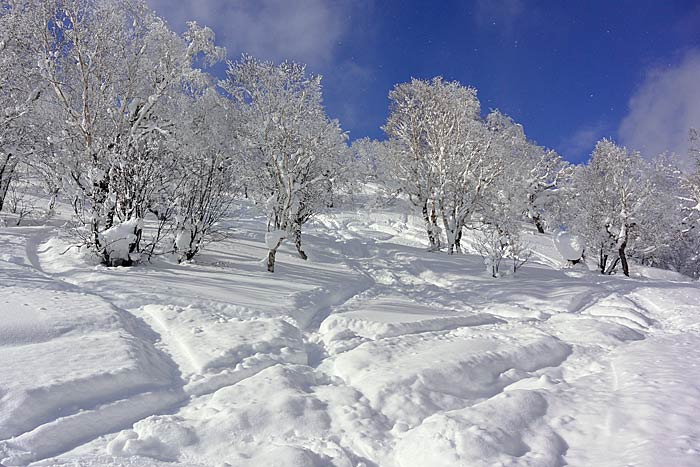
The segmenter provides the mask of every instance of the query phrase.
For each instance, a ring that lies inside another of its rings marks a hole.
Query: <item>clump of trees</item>
[[[423,216],[430,251],[445,249],[449,255],[462,253],[462,236],[465,229],[480,229],[478,251],[485,256],[494,276],[498,275],[500,262],[504,257],[510,259],[517,269],[528,259],[519,234],[519,222],[530,221],[543,232],[548,191],[555,190],[569,168],[556,153],[544,149],[526,138],[522,127],[498,111],[493,111],[483,118],[476,90],[438,77],[431,80],[414,79],[410,82],[397,85],[390,93],[390,114],[384,129],[389,139],[382,143],[365,141],[354,146],[358,158],[374,158],[364,166],[374,166],[378,182],[405,195]]]
[[[665,154],[650,161],[608,139],[600,140],[586,165],[572,166],[553,151],[543,148],[527,138],[521,126],[497,110],[482,116],[476,90],[438,77],[431,80],[413,80],[396,86],[390,93],[390,114],[384,129],[388,139],[384,141],[359,140],[352,147],[362,169],[374,174],[373,180],[394,196],[403,194],[423,218],[430,251],[445,250],[449,255],[462,252],[461,237],[468,228],[476,232],[471,236],[474,249],[483,256],[489,272],[495,277],[500,275],[505,260],[513,273],[527,261],[529,253],[521,235],[524,223],[532,223],[539,232],[566,229],[586,241],[588,258],[595,258],[600,273],[611,274],[619,270],[625,275],[630,275],[630,262],[676,270],[695,277],[699,275],[698,257],[700,242],[698,231],[700,191],[700,146],[698,132],[691,132],[691,149],[696,169],[690,173],[681,171],[674,157]]]
[[[305,66],[289,62],[277,65],[246,57],[229,64],[228,78],[220,84],[203,70],[225,58],[225,51],[215,45],[213,32],[192,22],[184,34],[176,34],[140,0],[1,0],[0,5],[0,185],[0,209],[12,182],[17,180],[17,164],[31,168],[34,176],[44,181],[51,194],[51,210],[60,190],[71,202],[79,241],[97,254],[106,266],[130,266],[159,253],[176,253],[178,260],[192,260],[208,240],[219,233],[218,224],[242,189],[268,210],[269,270],[273,272],[275,253],[283,239],[293,239],[301,256],[306,259],[301,240],[302,226],[315,214],[331,204],[343,158],[348,157],[347,139],[338,122],[328,119],[322,105],[320,77],[306,74]]]
[[[404,196],[423,219],[429,250],[460,254],[468,248],[481,254],[493,277],[518,270],[530,258],[522,227],[529,222],[540,233],[564,228],[585,241],[587,257],[595,260],[601,274],[630,273],[633,263],[668,268],[696,277],[700,274],[700,135],[690,132],[693,170],[681,169],[672,155],[662,155],[650,161],[608,139],[600,140],[587,163],[575,167],[529,139],[520,125],[496,109],[484,115],[475,88],[438,78],[400,83],[389,93],[390,109],[384,141],[358,140],[349,149],[347,134],[324,111],[320,76],[308,73],[304,65],[291,62],[276,64],[246,56],[229,63],[225,79],[218,82],[205,70],[226,58],[211,30],[191,22],[183,35],[176,34],[140,0],[0,0],[0,205],[18,212],[19,222],[30,212],[17,188],[31,179],[42,186],[48,197],[47,215],[51,214],[59,195],[71,202],[77,240],[94,252],[106,266],[129,266],[158,254],[173,253],[180,262],[192,260],[207,242],[221,234],[221,222],[236,198],[249,197],[266,212],[267,269],[274,272],[276,253],[285,240],[293,243],[302,259],[308,259],[302,243],[302,228],[313,216],[337,204],[339,195],[372,181],[393,199]]]

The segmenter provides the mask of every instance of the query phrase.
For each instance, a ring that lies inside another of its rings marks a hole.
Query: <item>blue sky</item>
[[[472,1],[268,0],[201,0],[197,1],[149,0],[152,7],[178,30],[183,30],[185,20],[194,19],[213,28],[220,44],[226,46],[230,59],[246,52],[263,59],[278,61],[287,58],[307,63],[310,71],[324,75],[324,98],[329,115],[340,120],[353,139],[368,136],[380,139],[388,108],[387,92],[398,82],[440,75],[477,88],[483,109],[499,108],[524,126],[528,136],[577,163],[586,159],[598,139],[607,135],[647,155],[667,150],[685,152],[688,127],[700,125],[700,4],[697,0],[575,1],[476,0]]]

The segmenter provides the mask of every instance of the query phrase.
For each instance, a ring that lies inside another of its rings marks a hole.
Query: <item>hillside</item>
[[[265,272],[264,220],[251,207],[241,206],[228,218],[230,238],[211,245],[192,263],[180,264],[165,258],[131,268],[105,268],[60,238],[61,228],[50,225],[0,228],[0,463],[4,465],[163,465],[397,467],[516,465],[541,466],[700,465],[700,365],[700,292],[697,283],[667,271],[634,267],[632,277],[604,276],[581,267],[565,269],[549,235],[528,231],[526,238],[535,255],[514,277],[490,278],[479,256],[427,253],[420,224],[415,217],[384,210],[351,209],[318,217],[303,234],[309,261],[302,261],[288,243],[281,248],[275,274]]]

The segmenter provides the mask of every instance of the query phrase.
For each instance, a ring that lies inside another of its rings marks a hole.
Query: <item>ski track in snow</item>
[[[700,411],[700,325],[695,312],[700,294],[697,284],[653,274],[631,279],[603,276],[580,269],[556,269],[561,263],[548,235],[528,234],[538,259],[514,277],[494,280],[483,273],[480,257],[425,253],[420,225],[413,217],[377,211],[320,216],[305,235],[310,261],[300,261],[288,244],[280,250],[278,272],[271,276],[263,271],[264,240],[254,217],[239,221],[234,238],[211,247],[196,263],[181,266],[158,260],[153,266],[109,269],[91,264],[56,238],[52,227],[0,229],[0,307],[8,317],[0,325],[0,358],[13,364],[0,366],[0,464],[11,465],[210,465],[386,466],[390,467],[486,465],[699,465],[700,431],[692,416]]]

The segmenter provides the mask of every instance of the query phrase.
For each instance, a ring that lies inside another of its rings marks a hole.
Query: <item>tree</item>
[[[188,31],[181,38],[170,31],[164,22],[153,14],[143,1],[111,0],[37,0],[33,37],[38,44],[40,71],[52,94],[54,104],[63,124],[56,132],[57,147],[67,172],[76,218],[88,228],[84,240],[108,266],[135,264],[140,258],[143,223],[150,201],[162,187],[161,176],[174,168],[168,143],[173,123],[163,118],[163,108],[170,97],[183,92],[183,88],[203,76],[192,68],[194,61],[202,56],[210,63],[223,57],[223,50],[214,46],[212,31],[190,22]]]
[[[276,252],[286,238],[292,238],[300,256],[306,259],[301,240],[302,226],[315,214],[332,204],[332,195],[335,189],[335,179],[340,172],[343,159],[348,158],[347,135],[341,130],[338,121],[327,118],[322,103],[321,76],[306,74],[305,66],[290,61],[276,65],[270,62],[263,62],[244,55],[239,62],[229,62],[227,78],[222,85],[241,113],[242,123],[239,141],[244,154],[248,174],[246,184],[255,200],[265,207],[268,219],[266,241],[268,249],[267,270],[274,273]]]
[[[236,148],[232,146],[229,132],[237,126],[237,117],[228,100],[212,88],[206,88],[200,94],[191,96],[184,94],[180,96],[180,104],[174,110],[181,116],[174,131],[178,144],[175,175],[170,181],[170,199],[156,210],[160,218],[169,218],[167,211],[170,206],[175,217],[174,248],[180,261],[193,259],[200,251],[205,242],[216,232],[216,226],[226,214],[238,190],[238,177]]]
[[[630,250],[635,239],[635,233],[648,221],[644,216],[645,203],[653,194],[649,176],[648,166],[639,154],[617,145],[610,140],[604,139],[598,142],[587,165],[579,168],[574,175],[575,196],[570,207],[573,218],[570,222],[572,230],[585,239],[587,244],[598,253],[598,266],[601,273],[611,274],[620,262],[624,274],[629,276],[628,250]]]
[[[20,162],[25,162],[35,149],[34,121],[32,112],[42,92],[42,84],[39,79],[31,42],[28,32],[32,5],[26,2],[11,0],[0,0],[0,210],[1,210],[17,167]]]
[[[389,119],[383,129],[394,144],[398,156],[394,165],[396,176],[411,201],[422,211],[431,250],[439,249],[441,244],[440,236],[444,232],[448,253],[461,252],[460,241],[462,230],[488,186],[492,183],[499,169],[499,163],[492,155],[492,136],[480,116],[480,105],[474,88],[465,87],[456,82],[447,82],[438,77],[428,81],[414,79],[410,82],[397,85],[389,94],[391,103]]]
[[[545,149],[527,138],[522,126],[496,109],[486,117],[486,123],[490,132],[495,135],[492,146],[495,156],[500,162],[500,169],[495,183],[491,184],[490,193],[484,199],[489,206],[482,208],[486,214],[501,211],[503,216],[507,210],[512,222],[523,219],[535,225],[539,233],[545,232],[546,213],[551,204],[553,194],[562,181],[570,175],[570,168],[555,151]]]

